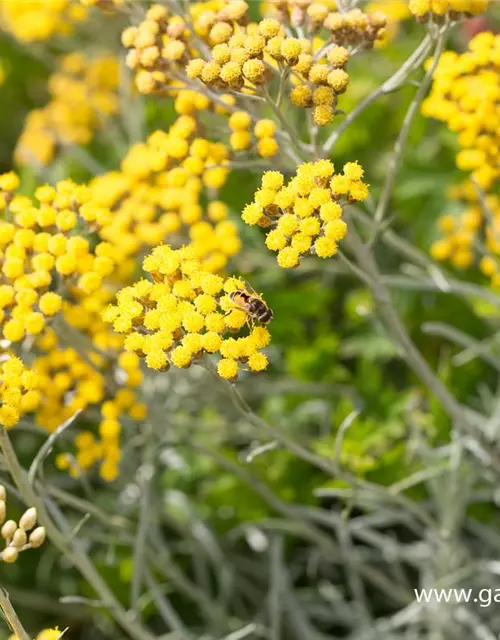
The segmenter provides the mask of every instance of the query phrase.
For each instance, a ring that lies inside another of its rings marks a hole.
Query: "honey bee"
[[[250,291],[239,289],[229,294],[230,299],[232,300],[237,307],[246,313],[250,322],[258,321],[260,324],[265,325],[269,323],[273,318],[273,312],[259,295],[248,285],[247,286]]]

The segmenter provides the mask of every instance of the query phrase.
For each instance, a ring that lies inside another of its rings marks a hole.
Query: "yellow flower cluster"
[[[171,14],[163,4],[153,4],[147,12],[144,20],[137,26],[128,27],[122,34],[122,43],[129,51],[126,60],[128,67],[136,71],[136,84],[140,92],[147,94],[160,92],[170,85],[179,85],[179,81],[185,81],[185,64],[196,55],[199,44],[215,45],[225,30],[239,24],[243,25],[247,20],[247,4],[241,0],[211,0],[207,2],[194,2],[189,5],[188,14],[185,19],[176,14]]]
[[[320,126],[325,126],[331,123],[333,119],[339,95],[345,92],[350,78],[344,68],[349,59],[349,52],[345,47],[333,45],[328,48],[325,59],[315,63],[314,57],[310,52],[302,54],[294,68],[295,73],[294,80],[295,85],[290,94],[290,100],[295,106],[307,108],[313,107],[313,121]]]
[[[488,190],[500,175],[500,36],[486,31],[474,37],[469,44],[468,51],[462,54],[448,51],[441,57],[436,70],[431,94],[422,105],[422,113],[426,116],[436,118],[446,123],[451,130],[458,133],[458,139],[461,149],[457,156],[457,165],[461,170],[470,172],[473,179],[484,189]]]
[[[120,276],[115,259],[119,254],[116,246],[99,238],[98,233],[107,228],[109,209],[96,204],[88,187],[78,186],[70,181],[59,182],[55,187],[41,186],[34,192],[38,203],[26,197],[12,194],[18,185],[18,178],[13,173],[0,176],[0,197],[9,221],[0,222],[0,256],[1,272],[0,295],[1,322],[3,337],[11,342],[21,341],[26,335],[38,336],[36,346],[46,353],[35,358],[32,372],[20,372],[11,379],[6,375],[1,391],[0,422],[9,428],[18,422],[20,414],[29,411],[36,411],[36,423],[51,432],[80,409],[91,409],[93,413],[100,412],[98,428],[100,438],[93,447],[77,452],[75,465],[70,464],[72,458],[66,455],[66,462],[59,461],[60,468],[68,468],[74,474],[101,462],[100,473],[104,480],[112,480],[118,475],[120,423],[121,416],[127,415],[134,420],[142,420],[146,412],[144,405],[139,403],[133,390],[142,380],[139,360],[122,352],[123,339],[113,333],[101,317],[101,313],[114,294],[104,286],[108,278]],[[60,313],[63,322],[86,341],[82,346],[83,356],[75,349],[61,346],[56,332],[47,326],[47,319]],[[76,229],[82,232],[96,233],[93,249],[87,238]],[[2,365],[6,373],[18,361],[12,358]],[[77,443],[84,444],[90,441],[77,438]]]
[[[187,77],[191,79],[197,78],[206,85],[223,89],[242,90],[245,86],[250,89],[257,85],[263,84],[270,80],[272,76],[263,59],[265,53],[269,53],[269,42],[278,37],[276,44],[280,45],[275,53],[279,52],[283,43],[285,54],[290,46],[296,50],[294,60],[298,59],[297,46],[293,47],[294,39],[285,38],[284,29],[277,20],[263,20],[257,25],[252,23],[246,27],[237,27],[237,21],[234,25],[229,21],[224,21],[214,15],[214,23],[209,32],[209,40],[212,45],[211,54],[211,59],[207,61],[201,58],[194,58],[190,60],[186,68]],[[284,56],[283,60],[288,61],[291,56]]]
[[[50,77],[48,85],[51,100],[44,108],[33,110],[28,116],[22,133],[18,141],[15,152],[16,162],[22,166],[34,164],[44,166],[51,162],[60,146],[69,145],[83,145],[90,142],[95,132],[104,125],[106,118],[118,111],[119,62],[117,58],[111,55],[101,55],[94,58],[87,58],[83,53],[71,53],[63,58],[59,70]]]
[[[250,130],[252,123],[250,114],[244,111],[236,111],[229,117],[228,124],[231,131],[229,142],[232,149],[237,152],[247,150],[253,147],[256,153],[263,158],[273,157],[279,151],[279,146],[275,137],[277,129],[275,122],[269,119],[261,119],[257,121],[253,127],[254,139]]]
[[[130,353],[144,357],[147,367],[166,372],[171,366],[186,368],[206,354],[220,354],[221,358],[218,363],[218,372],[221,377],[231,380],[236,379],[240,365],[244,365],[251,371],[260,371],[267,368],[268,362],[266,357],[260,350],[269,344],[270,335],[264,326],[252,326],[247,336],[227,337],[228,333],[237,333],[248,325],[249,318],[245,310],[234,300],[237,291],[243,291],[245,295],[250,295],[244,283],[235,277],[225,279],[202,268],[196,257],[196,253],[190,246],[175,250],[167,245],[159,245],[144,260],[143,269],[151,275],[152,281],[144,279],[118,292],[116,304],[108,307],[103,316],[118,333],[125,334],[125,347]]]
[[[173,243],[176,236],[182,242],[189,242],[206,269],[215,272],[222,270],[230,257],[239,251],[241,245],[236,224],[228,219],[228,207],[214,198],[217,190],[224,186],[229,172],[227,168],[229,149],[222,143],[214,143],[198,135],[198,122],[190,115],[181,115],[167,131],[155,131],[146,142],[134,145],[123,160],[120,172],[112,172],[97,178],[90,184],[94,200],[112,209],[112,215],[101,231],[101,237],[115,246],[120,259],[120,272],[124,277],[134,269],[137,257],[145,245],[151,247],[166,241]],[[209,202],[205,212],[202,204],[206,195]]]
[[[36,423],[51,432],[80,409],[90,410],[91,414],[101,413],[98,423],[98,438],[91,431],[81,431],[75,438],[76,454],[62,453],[55,459],[58,468],[69,472],[75,478],[100,462],[100,475],[106,481],[113,481],[118,475],[121,456],[120,439],[123,417],[128,416],[133,420],[142,420],[146,415],[146,407],[137,401],[133,388],[143,380],[139,367],[139,360],[126,353],[114,354],[108,358],[92,352],[85,360],[72,348],[61,349],[55,346],[45,355],[35,359],[33,367],[38,374],[44,402],[35,416]],[[41,339],[42,345],[53,343],[53,337]]]
[[[464,17],[477,15],[485,11],[488,7],[490,0],[409,0],[409,11],[416,17],[418,21],[426,21],[432,17],[435,20],[448,15],[453,19],[458,19]]]
[[[86,408],[90,404],[97,404],[103,401],[106,393],[104,376],[97,372],[91,363],[96,357],[92,354],[90,363],[83,361],[75,350],[71,348],[66,349],[54,348],[45,356],[41,356],[36,359],[33,366],[40,379],[40,387],[43,391],[44,402],[37,413],[36,418],[37,423],[51,433],[63,422],[73,415],[77,410]],[[65,398],[66,393],[70,394],[71,400],[67,404]],[[46,341],[42,338],[42,344]]]
[[[139,359],[123,352],[123,339],[111,331],[108,325],[101,318],[102,311],[113,295],[104,289],[91,295],[83,295],[77,304],[65,303],[63,314],[66,322],[89,340],[84,357],[73,348],[62,347],[54,330],[49,329],[38,341],[37,346],[47,354],[36,358],[32,367],[37,374],[44,401],[35,415],[36,422],[50,433],[79,410],[88,410],[98,423],[98,438],[88,431],[80,432],[75,438],[76,456],[66,453],[58,455],[57,466],[62,470],[68,470],[72,476],[77,476],[100,462],[100,476],[107,481],[113,481],[119,473],[118,464],[121,458],[120,439],[122,427],[121,422],[126,415],[133,420],[143,420],[146,415],[146,407],[138,401],[134,389],[143,381]]]
[[[19,178],[13,173],[0,175],[0,211],[5,212],[8,219],[0,221],[0,320],[3,338],[12,343],[21,341],[27,335],[40,335],[46,326],[46,320],[59,312],[62,306],[61,292],[70,284],[83,293],[91,293],[100,287],[103,279],[114,271],[113,247],[109,243],[99,242],[92,249],[86,237],[76,231],[81,227],[90,231],[99,229],[107,220],[110,211],[92,202],[91,191],[68,180],[57,183],[56,187],[46,186],[39,187],[34,194],[39,203],[26,196],[13,195],[19,184]]]
[[[314,107],[313,117],[317,125],[323,126],[332,122],[338,95],[346,90],[349,78],[344,68],[349,58],[349,52],[343,47],[335,46],[335,38],[332,31],[330,46],[325,46],[319,56],[312,51],[312,40],[287,36],[284,28],[277,19],[270,18],[245,26],[233,25],[216,20],[209,33],[210,42],[217,42],[211,48],[211,59],[207,61],[202,58],[194,58],[186,65],[186,73],[189,79],[197,79],[210,88],[246,92],[259,92],[258,87],[272,80],[274,74],[292,74],[292,84],[296,86],[291,90],[290,98],[293,104],[300,107]],[[213,35],[216,29],[217,38]]]
[[[68,468],[73,475],[101,461],[100,473],[104,480],[112,480],[118,475],[120,420],[125,415],[134,420],[142,420],[147,412],[145,406],[138,402],[134,390],[142,380],[139,360],[123,352],[123,340],[101,319],[101,312],[115,295],[108,283],[122,275],[116,263],[120,256],[118,245],[103,241],[99,234],[109,227],[109,209],[95,202],[90,189],[67,180],[58,183],[53,187],[45,185],[35,191],[35,199],[13,195],[19,184],[17,175],[11,173],[0,176],[0,204],[6,219],[0,222],[0,316],[3,339],[16,343],[27,335],[36,336],[34,350],[44,352],[33,361],[33,370],[6,377],[1,388],[0,422],[9,428],[18,421],[21,413],[36,410],[36,423],[51,432],[80,409],[88,409],[98,426],[99,438],[92,451],[78,452],[74,466],[69,455],[59,466]],[[21,363],[12,358],[3,365],[5,372]],[[46,321],[57,315],[57,334]],[[66,342],[76,342],[75,348],[66,348]],[[89,440],[76,440],[84,445]]]
[[[144,404],[137,402],[135,393],[131,389],[123,388],[115,393],[112,399],[106,400],[100,405],[101,420],[98,426],[98,438],[90,431],[81,431],[74,440],[77,451],[74,459],[67,454],[60,454],[55,462],[61,470],[69,470],[70,474],[76,476],[100,462],[99,472],[102,479],[108,482],[115,480],[119,473],[119,462],[121,458],[120,437],[122,429],[121,421],[126,416],[135,421],[141,421],[147,416],[147,408]],[[132,380],[135,373],[142,379],[142,375],[139,369],[140,361],[136,354],[122,353],[119,357],[119,364],[126,375]]]
[[[483,219],[478,201],[471,200],[458,216],[447,214],[440,217],[438,223],[438,227],[443,237],[435,242],[431,248],[431,254],[433,258],[439,261],[449,260],[456,269],[464,269],[469,267],[474,263],[475,255],[474,243],[477,238]]]
[[[86,19],[87,11],[83,6],[69,0],[0,0],[0,26],[22,42],[27,43],[47,40],[55,36],[66,36],[73,32],[75,24],[79,23]]]
[[[6,563],[14,563],[18,558],[20,553],[29,549],[40,547],[45,542],[46,532],[43,526],[36,526],[38,517],[36,508],[32,507],[26,510],[21,516],[18,523],[14,520],[6,520],[6,507],[7,494],[4,486],[0,484],[0,524],[1,528],[0,532],[6,546],[0,554],[0,560]]]
[[[54,627],[56,628],[43,630],[36,636],[35,640],[59,640],[63,638],[62,631],[58,627]],[[14,635],[9,636],[8,640],[19,640],[18,636],[14,634]]]
[[[159,4],[155,4],[148,9],[145,19],[137,27],[133,26],[127,28],[122,35],[122,42],[124,46],[130,49],[126,59],[127,66],[137,72],[136,79],[136,85],[139,91],[146,94],[152,93],[170,82],[182,69],[188,54],[190,33],[183,18],[177,15],[170,15],[166,6]]]
[[[318,127],[330,124],[335,113],[338,96],[346,90],[349,78],[344,68],[349,58],[349,51],[344,46],[370,47],[376,40],[384,37],[386,20],[380,12],[366,14],[357,9],[342,14],[331,10],[331,2],[300,2],[271,5],[277,18],[267,17],[256,23],[249,20],[247,3],[242,0],[194,3],[190,8],[194,31],[177,15],[170,16],[164,5],[153,5],[140,26],[128,28],[123,34],[122,43],[131,49],[127,59],[129,66],[137,72],[136,83],[141,93],[158,93],[183,84],[197,91],[200,101],[210,104],[211,91],[247,94],[263,93],[263,86],[280,76],[290,86],[290,99],[295,106],[313,109],[313,118]],[[234,150],[247,150],[251,145],[247,130],[243,136],[233,129]],[[271,157],[277,152],[277,144],[266,139],[257,143],[261,157]],[[315,34],[322,29],[326,39],[315,41]],[[305,34],[301,37],[293,37],[296,26]]]
[[[19,422],[22,414],[36,410],[40,403],[41,399],[41,394],[39,389],[40,383],[38,376],[33,370],[27,369],[19,358],[6,354],[0,364],[0,423],[3,427],[10,428]]]
[[[298,168],[295,176],[285,185],[283,176],[280,172],[272,171],[264,173],[261,187],[255,194],[253,202],[244,208],[242,218],[247,224],[273,228],[267,234],[265,244],[270,250],[278,252],[277,259],[279,265],[284,268],[291,268],[297,266],[302,255],[313,253],[322,258],[332,257],[337,252],[338,242],[346,236],[347,225],[341,218],[344,204],[362,201],[368,196],[368,186],[362,181],[363,169],[357,162],[345,163],[342,174],[334,174],[334,165],[328,160],[320,160],[316,162],[302,164]]]
[[[441,261],[450,261],[453,266],[458,269],[464,269],[473,265],[476,258],[476,247],[479,239],[484,247],[483,255],[479,260],[479,267],[483,274],[490,278],[492,285],[496,288],[500,288],[500,197],[495,194],[486,195],[482,204],[479,200],[477,190],[471,182],[467,182],[450,190],[451,199],[461,202],[463,208],[458,215],[447,214],[440,217],[438,224],[442,237],[431,246],[431,254],[434,259]],[[484,207],[489,213],[485,215]]]

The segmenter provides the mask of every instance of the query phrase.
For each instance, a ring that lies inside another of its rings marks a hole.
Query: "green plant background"
[[[335,457],[339,425],[356,409],[359,413],[344,435],[340,463],[358,477],[388,487],[426,465],[421,443],[430,449],[448,441],[450,424],[439,405],[399,358],[398,351],[377,318],[371,293],[326,262],[290,272],[279,270],[264,248],[260,231],[241,227],[245,250],[234,260],[233,269],[248,277],[273,309],[271,367],[264,379],[243,382],[252,405],[267,420],[326,457]],[[203,403],[192,403],[189,391],[169,417],[168,435],[175,443],[165,451],[177,462],[160,465],[156,472],[162,529],[178,565],[197,580],[192,542],[205,526],[208,539],[221,546],[227,564],[239,562],[254,590],[265,589],[267,563],[257,557],[255,567],[243,531],[258,524],[270,532],[278,520],[277,510],[254,487],[262,482],[282,504],[349,512],[349,503],[325,497],[325,490],[341,491],[345,484],[300,461],[294,454],[277,446],[242,465],[260,439],[216,395],[191,390]],[[475,301],[438,293],[393,290],[394,301],[410,333],[423,354],[460,401],[474,407],[495,394],[495,370],[479,358],[457,367],[452,358],[461,350],[445,338],[424,333],[424,323],[446,323],[480,341],[498,327],[497,310]],[[436,217],[452,208],[446,189],[464,178],[455,167],[456,140],[441,124],[420,117],[415,120],[393,197],[393,229],[426,253],[436,233]],[[68,639],[114,638],[106,614],[95,614],[98,622],[76,603],[60,604],[59,598],[79,593],[94,597],[69,566],[64,565],[49,544],[41,553],[25,553],[14,566],[1,566],[0,580],[10,591],[19,614],[33,633],[47,625],[69,626]],[[8,74],[0,91],[0,172],[11,170],[13,150],[27,113],[47,102],[46,83],[51,66],[40,60],[37,47],[24,47],[0,33],[0,58]],[[389,154],[414,88],[409,87],[374,104],[341,138],[332,160],[337,164],[356,159],[362,164],[376,199],[386,172]],[[347,112],[394,71],[422,39],[422,26],[407,22],[389,47],[363,53],[349,68],[352,83],[340,106]],[[124,504],[123,495],[134,478],[136,459],[132,450],[120,480],[109,487],[91,476],[90,489],[61,477],[49,458],[44,478],[96,505],[105,514],[115,513],[129,522],[135,519],[135,507]],[[133,564],[131,549],[120,542],[123,532],[119,526],[101,541],[92,522],[82,527],[100,570],[122,600],[126,601]],[[239,170],[233,173],[222,195],[236,215],[250,199],[261,176]],[[171,104],[154,98],[144,102],[148,131],[167,126],[174,116]],[[469,506],[470,517],[496,530],[500,524],[497,506],[489,499]],[[115,150],[97,138],[88,149],[106,169],[119,167],[120,157]],[[311,540],[303,534],[287,537],[284,553],[290,563],[307,553]],[[40,437],[20,432],[14,439],[21,457],[27,465],[41,443]],[[85,180],[91,176],[69,156],[57,159],[55,174]],[[43,48],[53,60],[64,50],[90,45],[88,32],[63,43],[54,42]],[[375,249],[384,272],[397,273],[404,264],[380,242]],[[172,587],[172,603],[186,619],[196,621],[200,616],[191,601]],[[117,50],[117,32],[107,29],[92,46]],[[395,603],[379,594],[371,603],[376,616],[395,610]],[[21,169],[24,191],[31,192],[39,179],[31,169]],[[208,587],[215,589],[212,560],[204,558],[198,564],[207,571]],[[464,31],[457,27],[451,45],[460,50],[467,44]],[[428,496],[420,485],[404,494],[417,503]],[[303,562],[297,562],[298,581],[307,587],[307,573]],[[328,637],[343,637],[342,628],[324,626]],[[154,608],[145,602],[143,613],[155,625]],[[215,451],[228,463],[225,468],[207,452]],[[492,29],[500,24],[494,9],[489,18]],[[480,273],[468,272],[470,280],[481,283]],[[12,494],[12,517],[20,505]],[[345,586],[345,576],[339,575],[336,582]],[[245,469],[241,476],[230,465]]]

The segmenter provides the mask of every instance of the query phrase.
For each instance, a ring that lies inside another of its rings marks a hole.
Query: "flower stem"
[[[16,613],[10,601],[8,592],[0,586],[0,609],[5,619],[18,640],[31,640],[30,636],[25,630]]]
[[[293,128],[285,118],[280,108],[276,104],[270,95],[266,87],[264,87],[263,91],[268,103],[280,122],[283,128],[288,134],[292,143],[299,155],[294,158],[297,163],[299,163],[305,159],[303,146],[297,136]]]
[[[378,202],[374,217],[376,226],[380,225],[387,211],[390,201],[397,174],[410,132],[411,126],[416,115],[431,83],[447,38],[448,29],[447,25],[438,36],[431,66],[426,73],[413,100],[410,105],[405,116],[401,130],[395,143],[392,155],[389,164],[389,169],[383,189],[382,194]]]
[[[347,128],[351,125],[353,121],[382,96],[393,92],[404,86],[408,77],[428,54],[432,45],[431,35],[427,35],[419,46],[398,70],[378,88],[361,102],[346,118],[335,131],[333,131],[325,143],[324,146],[325,155],[328,156],[338,139]]]

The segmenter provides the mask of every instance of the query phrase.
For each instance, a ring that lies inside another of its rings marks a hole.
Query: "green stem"
[[[426,57],[432,45],[432,39],[428,34],[420,45],[397,71],[379,87],[359,104],[345,119],[340,125],[330,136],[324,144],[325,155],[328,156],[331,152],[335,144],[344,131],[370,106],[382,96],[389,94],[403,87],[409,75],[420,65],[420,61]]]
[[[401,130],[395,143],[393,153],[389,165],[389,169],[382,193],[377,206],[374,217],[375,222],[377,229],[385,215],[391,199],[393,188],[410,132],[411,126],[430,85],[444,48],[449,27],[447,25],[438,36],[431,66],[428,69],[406,113]]]
[[[268,103],[284,129],[288,134],[292,143],[298,154],[294,159],[298,163],[307,159],[304,155],[305,151],[293,128],[285,118],[280,108],[276,104],[270,95],[268,90],[265,86],[263,89],[263,93]]]
[[[8,624],[15,635],[17,640],[32,640],[25,630],[18,617],[10,601],[8,592],[0,586],[0,608],[3,615]]]

